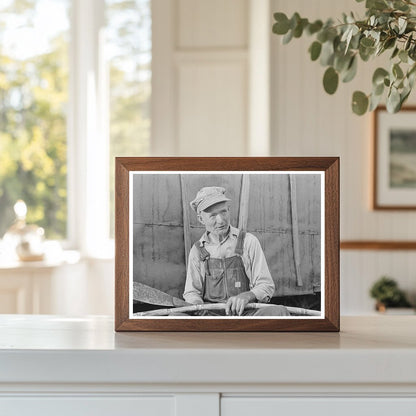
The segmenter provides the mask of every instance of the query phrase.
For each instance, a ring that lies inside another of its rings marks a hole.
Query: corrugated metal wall
[[[204,232],[204,228],[198,221],[195,213],[190,209],[189,204],[199,189],[205,186],[221,186],[226,188],[228,197],[232,200],[231,209],[231,225],[246,229],[258,237],[265,253],[271,273],[276,284],[276,296],[282,296],[313,293],[320,290],[320,233],[321,223],[320,176],[307,174],[290,175],[286,174],[135,174],[133,181],[133,268],[134,280],[181,298],[185,282],[187,253],[194,242],[198,240]]]

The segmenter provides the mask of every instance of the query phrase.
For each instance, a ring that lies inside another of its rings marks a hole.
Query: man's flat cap
[[[225,189],[221,187],[203,187],[197,194],[195,199],[190,202],[192,209],[198,213],[206,209],[211,206],[220,202],[230,201],[230,199],[225,196]]]

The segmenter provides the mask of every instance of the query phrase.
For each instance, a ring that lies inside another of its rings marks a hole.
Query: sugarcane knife
[[[169,306],[177,307],[190,305],[190,304],[179,298],[170,295],[164,292],[141,283],[137,282],[133,282],[133,300],[144,303],[156,305]]]

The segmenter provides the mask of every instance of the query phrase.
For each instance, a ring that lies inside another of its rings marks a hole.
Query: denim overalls
[[[218,303],[225,302],[231,297],[250,290],[250,283],[245,271],[242,259],[244,240],[246,232],[241,230],[238,236],[234,256],[225,258],[211,258],[209,253],[201,242],[198,242],[194,245],[198,251],[200,260],[204,262],[205,266],[205,278],[203,298],[206,302]]]

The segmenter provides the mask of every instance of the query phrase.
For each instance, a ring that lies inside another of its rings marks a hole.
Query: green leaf
[[[383,94],[385,87],[384,83],[374,86],[373,87],[373,95],[380,96]]]
[[[363,92],[359,91],[355,91],[353,94],[352,101],[352,109],[355,114],[360,115],[361,115],[365,114],[369,105],[369,101],[368,98]]]
[[[326,92],[331,95],[335,93],[337,89],[338,86],[339,76],[338,74],[333,67],[328,67],[324,74],[323,81],[323,85]]]
[[[406,50],[400,50],[399,55],[398,53],[399,58],[403,63],[407,63],[408,61],[408,54]]]
[[[340,54],[338,50],[334,55],[334,60],[333,65],[334,69],[338,72],[342,72],[348,65],[350,60],[350,56],[344,55],[345,54]]]
[[[309,25],[306,29],[306,32],[310,35],[311,35],[318,32],[322,29],[323,25],[323,22],[320,20],[316,20],[316,21],[310,24]]]
[[[404,49],[407,50],[408,50],[410,46],[413,39],[413,33],[411,33],[408,37],[405,44]]]
[[[297,26],[301,20],[299,13],[295,12],[292,16],[290,20],[290,29],[294,30]]]
[[[384,80],[389,74],[389,72],[383,68],[377,68],[374,72],[372,79],[372,82],[374,86],[381,85],[379,84],[384,84]]]
[[[344,74],[342,80],[345,83],[350,82],[355,76],[357,72],[357,59],[355,55],[352,57],[347,70]]]
[[[370,99],[369,105],[369,109],[368,109],[370,112],[376,109],[380,102],[382,97],[382,95],[377,95],[371,94]]]
[[[289,20],[285,14],[280,12],[278,13],[274,13],[274,18],[276,22],[273,26],[273,33],[280,35],[284,35],[288,32],[290,28],[289,24]]]
[[[292,40],[293,36],[293,30],[289,30],[284,36],[283,35],[282,42],[284,45],[289,43]]]
[[[399,33],[400,35],[404,33],[406,29],[407,25],[407,19],[401,16],[401,17],[398,18],[398,23]]]
[[[411,88],[413,88],[413,85],[414,79],[416,76],[416,64],[413,64],[408,70],[406,74],[406,76],[409,82]]]
[[[415,73],[411,73],[413,74],[408,75],[408,79],[409,85],[410,90],[412,90],[414,86],[416,78],[416,74]]]
[[[395,78],[399,79],[403,78],[404,74],[399,64],[394,64],[392,68],[392,72],[395,77]]]
[[[327,31],[324,29],[323,29],[318,33],[316,38],[319,42],[324,43],[328,40]]]
[[[334,60],[334,49],[333,42],[331,41],[326,41],[322,46],[322,48],[320,56],[320,64],[323,66],[333,65],[332,64]]]
[[[359,48],[359,45],[361,37],[362,36],[360,32],[357,35],[353,36],[353,37],[350,44],[350,49],[354,49],[355,50]]]
[[[311,56],[311,60],[314,61],[318,59],[320,55],[322,47],[322,45],[320,42],[316,41],[314,41],[309,48],[310,56]]]
[[[340,48],[341,43],[341,39],[340,36],[337,36],[333,41],[334,51],[337,51],[339,48],[339,52],[340,50],[344,55],[344,50],[341,49],[343,49],[342,47]]]
[[[306,19],[299,19],[294,29],[293,30],[293,36],[296,38],[298,38],[302,36],[303,30],[307,27],[308,23],[308,20]]]
[[[411,68],[408,70],[407,75],[409,76],[415,74],[416,74],[416,64],[413,64]]]
[[[409,54],[410,59],[415,60],[416,60],[416,45],[414,45],[410,47],[408,51],[408,56]]]
[[[390,59],[394,59],[398,54],[399,52],[399,48],[395,47],[391,56]]]
[[[374,47],[375,43],[375,40],[369,37],[363,37],[360,42],[360,45],[366,48],[370,48]]]
[[[341,41],[345,41],[346,42],[345,53],[348,51],[350,44],[351,41],[353,37],[354,36],[359,33],[359,28],[354,24],[353,24],[345,31],[341,39]]]
[[[387,98],[386,105],[388,112],[392,113],[396,113],[400,108],[400,103],[401,99],[399,91],[395,88],[393,87],[390,92],[390,93]]]
[[[390,37],[392,38],[387,38],[385,42],[383,44],[384,49],[388,49],[393,47],[396,43],[396,38],[394,37]]]
[[[393,3],[393,8],[402,11],[406,11],[410,8],[401,0],[395,0]]]
[[[384,9],[388,8],[388,6],[385,0],[366,0],[366,5],[364,6],[368,9],[384,10]]]
[[[400,106],[399,108],[400,110],[403,104],[407,99],[409,96],[411,92],[411,89],[410,88],[403,90],[403,91],[400,95]]]
[[[370,57],[374,55],[375,51],[375,48],[367,48],[360,44],[359,49],[359,54],[361,58],[364,62],[367,62],[370,58]]]

